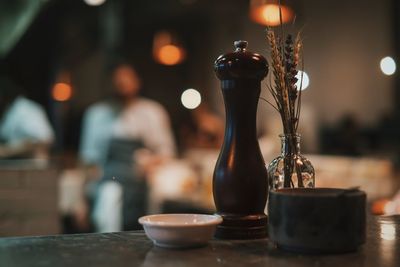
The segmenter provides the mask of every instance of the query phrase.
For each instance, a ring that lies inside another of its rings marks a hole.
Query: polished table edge
[[[143,231],[134,231],[110,233],[99,233],[22,237],[10,237],[0,238],[0,266],[22,267],[29,266],[71,266],[75,267],[86,266],[110,266],[114,267],[125,266],[190,266],[194,267],[231,266],[270,266],[301,267],[309,266],[344,267],[348,266],[365,267],[400,267],[400,227],[398,223],[394,224],[389,220],[384,220],[370,216],[368,220],[367,235],[367,242],[358,251],[350,253],[316,255],[292,253],[279,250],[267,238],[252,240],[211,240],[207,246],[199,248],[178,250],[158,248],[148,239]]]

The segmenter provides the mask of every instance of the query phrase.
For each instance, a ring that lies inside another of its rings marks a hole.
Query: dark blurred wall
[[[188,119],[189,111],[183,108],[180,102],[180,93],[189,86],[198,89],[215,110],[223,114],[222,99],[218,81],[213,73],[213,61],[221,54],[233,50],[233,41],[239,39],[248,40],[250,50],[267,55],[267,47],[264,27],[251,22],[248,15],[249,1],[209,0],[186,1],[180,0],[131,1],[127,0],[109,0],[100,7],[90,7],[81,0],[53,0],[47,2],[22,38],[1,63],[1,71],[14,77],[27,90],[27,95],[46,106],[54,120],[63,120],[65,145],[74,147],[78,146],[80,118],[87,106],[106,97],[110,93],[109,71],[112,63],[122,58],[135,65],[143,79],[143,94],[162,103],[170,113],[175,130]],[[345,115],[351,113],[364,125],[375,125],[382,115],[392,109],[394,78],[382,74],[379,68],[380,58],[394,54],[391,0],[373,1],[336,1],[301,0],[292,3],[298,15],[294,29],[303,29],[305,52],[305,68],[311,79],[310,86],[303,96],[304,104],[314,110],[320,125],[334,125]],[[187,60],[178,66],[165,66],[157,64],[152,57],[152,44],[154,33],[160,30],[170,30],[176,33],[187,50]],[[51,101],[49,91],[60,70],[70,71],[74,88],[74,96],[69,102],[58,104]],[[260,118],[268,117],[274,110],[260,104]],[[58,112],[63,114],[57,117],[53,114]]]
[[[394,42],[393,13],[391,0],[372,1],[356,0],[352,1],[338,0],[321,1],[317,0],[295,1],[298,15],[294,30],[301,29],[303,33],[304,47],[305,70],[310,76],[310,85],[303,95],[304,104],[312,107],[318,115],[318,120],[321,124],[334,125],[346,114],[353,114],[364,126],[372,126],[378,123],[381,117],[393,109],[394,84],[395,76],[385,76],[381,71],[379,66],[381,58],[395,55]],[[264,29],[255,25],[247,20],[243,20],[243,26],[244,38],[249,40],[251,48],[258,52],[265,53],[267,49]],[[288,26],[288,30],[294,27]]]

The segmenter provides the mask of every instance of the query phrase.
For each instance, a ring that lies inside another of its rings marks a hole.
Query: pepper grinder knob
[[[234,41],[234,45],[236,49],[235,52],[240,52],[238,51],[242,52],[246,51],[246,50],[248,43],[247,41],[241,40],[237,40],[239,41]]]
[[[214,67],[217,77],[221,80],[234,80],[241,79],[239,80],[248,79],[257,81],[261,81],[267,75],[268,71],[268,63],[266,59],[262,56],[256,53],[253,53],[247,50],[248,42],[243,40],[239,40],[234,42],[235,51],[219,56],[215,62]]]

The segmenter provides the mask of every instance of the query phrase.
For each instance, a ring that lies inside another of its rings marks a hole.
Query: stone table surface
[[[380,219],[374,218],[369,221],[368,228],[367,243],[358,251],[353,253],[324,255],[303,255],[280,251],[266,239],[250,241],[232,241],[212,240],[208,246],[202,248],[182,250],[174,250],[155,247],[143,232],[129,232],[98,234],[88,234],[9,238],[0,238],[0,267],[25,266],[52,266],[56,267],[107,266],[115,267],[126,266],[169,266],[173,267],[186,266],[201,267],[224,266],[263,266],[280,267],[303,266],[311,267],[322,266],[327,267],[331,266],[338,267],[352,266],[359,267],[400,267],[400,217],[392,217],[392,219]]]

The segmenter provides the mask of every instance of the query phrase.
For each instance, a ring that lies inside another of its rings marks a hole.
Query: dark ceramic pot
[[[270,191],[268,209],[269,220],[268,225],[269,236],[270,240],[276,243],[281,249],[306,253],[334,253],[354,251],[365,242],[366,230],[366,194],[358,189],[309,188],[290,188]]]

